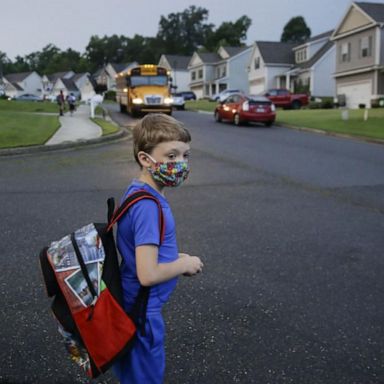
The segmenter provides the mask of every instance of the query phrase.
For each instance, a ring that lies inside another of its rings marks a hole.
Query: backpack
[[[143,199],[150,199],[156,202],[159,210],[161,243],[164,235],[164,220],[160,202],[151,194],[143,189],[128,196],[118,209],[114,212],[114,198],[108,199],[108,223],[92,223],[83,227],[42,249],[40,253],[40,264],[48,296],[53,298],[51,309],[58,323],[58,330],[73,361],[79,365],[89,378],[94,378],[107,371],[117,359],[129,350],[132,346],[137,330],[144,332],[146,311],[150,288],[141,286],[132,312],[128,314],[123,310],[119,262],[113,232],[113,226],[128,210],[135,203]]]

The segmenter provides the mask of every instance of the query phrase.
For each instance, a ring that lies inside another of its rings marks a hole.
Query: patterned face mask
[[[155,181],[160,183],[168,187],[176,187],[181,185],[187,178],[190,170],[189,165],[187,161],[163,162],[158,162],[151,157],[150,155],[146,154],[150,160],[155,164],[154,168],[150,167],[147,168],[148,172],[152,175],[152,177]]]

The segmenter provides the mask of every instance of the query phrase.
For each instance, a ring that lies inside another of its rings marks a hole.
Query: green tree
[[[213,25],[207,22],[209,11],[201,7],[191,6],[182,12],[169,14],[167,17],[161,16],[159,24],[159,29],[156,37],[163,53],[173,54],[190,55],[197,49],[205,43],[206,39],[212,31]]]
[[[223,22],[216,30],[211,32],[207,39],[205,44],[205,48],[209,51],[215,51],[221,46],[239,46],[243,45],[245,40],[247,36],[247,32],[252,22],[248,16],[244,15],[234,22]]]
[[[290,19],[284,28],[281,37],[281,42],[294,43],[302,43],[308,39],[311,35],[311,31],[307,24],[302,16],[298,16]]]

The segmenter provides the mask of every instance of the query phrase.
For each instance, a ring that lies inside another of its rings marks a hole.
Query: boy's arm
[[[195,274],[201,271],[203,264],[198,257],[186,255],[170,263],[158,263],[158,247],[154,245],[144,245],[136,247],[136,260],[137,276],[142,286],[150,286],[167,281],[182,274]]]

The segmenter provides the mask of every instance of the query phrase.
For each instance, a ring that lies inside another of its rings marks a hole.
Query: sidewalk
[[[67,112],[59,118],[61,126],[53,136],[47,141],[45,145],[53,145],[70,142],[83,141],[98,138],[102,136],[102,129],[90,120],[90,107],[87,105],[80,105],[72,116]]]

